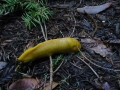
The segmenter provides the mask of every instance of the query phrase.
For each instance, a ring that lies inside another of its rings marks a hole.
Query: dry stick
[[[52,90],[52,86],[53,78],[53,65],[52,58],[53,57],[49,56],[50,60],[50,90]]]
[[[96,22],[92,16],[90,15],[85,11],[84,11],[92,20],[94,22],[95,28],[92,34],[92,38],[96,32],[98,27]]]
[[[47,40],[48,40],[47,34],[47,30],[46,25],[44,22],[45,31],[45,35]]]
[[[71,62],[70,62],[72,65],[80,69],[81,69],[83,68],[79,67],[73,63]]]
[[[52,56],[49,56],[50,60],[50,90],[52,90],[52,86],[53,78],[53,67],[52,62],[53,64],[52,60]],[[45,32],[42,25],[40,25],[41,27],[43,36],[46,41],[48,40],[47,35],[47,31],[45,23],[44,22]]]
[[[45,32],[42,25],[40,23],[40,25],[42,32],[44,39],[47,40],[45,33]]]
[[[90,65],[86,62],[84,62],[86,61],[81,58],[77,56],[77,58],[78,58],[88,66],[93,72],[97,77],[98,79],[99,77],[99,76]]]
[[[57,72],[59,68],[60,68],[64,61],[64,59],[57,68],[53,73]]]
[[[79,50],[82,55],[83,57],[84,55],[84,58],[90,62],[92,64],[100,68],[113,71],[120,71],[120,70],[111,69],[100,66],[96,64],[89,59]]]

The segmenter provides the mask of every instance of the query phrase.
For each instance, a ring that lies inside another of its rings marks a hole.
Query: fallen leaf
[[[46,83],[46,84],[43,90],[50,90],[50,83]],[[53,89],[60,83],[55,82],[52,82],[52,89]]]
[[[0,70],[6,67],[7,63],[8,62],[0,62]]]
[[[103,42],[99,40],[91,39],[90,38],[86,38],[86,39],[81,39],[81,43],[83,43],[83,47],[85,47],[87,49],[93,50],[95,53],[100,54],[102,56],[105,57],[105,56],[110,55],[112,54],[112,51],[110,50],[110,48],[107,48],[107,46],[103,44]],[[87,47],[87,48],[86,47]]]
[[[45,90],[49,90],[50,86],[49,82],[47,83],[45,83],[45,87],[43,87],[44,85],[43,86],[44,82],[43,80],[39,80],[32,78],[23,78],[25,79],[20,79],[14,82],[10,85],[8,90]],[[58,84],[59,83],[53,82],[52,85],[53,90]],[[42,88],[43,89],[41,89],[41,88]]]
[[[112,54],[110,49],[105,46],[105,45],[101,43],[101,44],[98,45],[98,46],[91,48],[93,50],[97,53],[104,57],[110,54]]]
[[[112,3],[107,3],[97,6],[86,6],[82,8],[77,8],[77,10],[79,13],[83,13],[87,12],[89,14],[96,14],[106,9],[111,6]]]
[[[20,79],[16,81],[10,85],[8,90],[33,90],[37,88],[38,86],[39,88],[38,81],[36,79],[32,78],[23,78],[25,79]]]

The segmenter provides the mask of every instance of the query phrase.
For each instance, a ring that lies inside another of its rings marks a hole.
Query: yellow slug
[[[81,43],[80,45],[79,41],[74,38],[66,37],[68,38],[62,38],[49,40],[44,42],[40,43],[34,47],[27,49],[18,59],[18,61],[24,62],[25,63],[33,60],[37,58],[44,57],[52,55],[56,53],[68,53],[77,52],[79,48],[80,50],[81,46]]]

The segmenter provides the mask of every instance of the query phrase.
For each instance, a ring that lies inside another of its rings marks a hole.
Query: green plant
[[[60,55],[55,59],[53,59],[53,68],[57,67],[59,62],[63,60],[64,58],[64,56],[62,54]]]
[[[49,17],[51,14],[51,10],[47,7],[47,3],[46,0],[1,0],[4,2],[2,2],[3,4],[0,3],[0,16],[2,16],[15,11],[19,9],[22,9],[23,13],[21,17],[22,19],[25,23],[25,25],[29,28],[27,29],[31,29],[32,26],[35,26],[35,28],[37,24],[41,24],[45,22],[45,21],[49,19]]]

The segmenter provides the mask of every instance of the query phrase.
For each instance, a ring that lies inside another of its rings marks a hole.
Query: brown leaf
[[[112,54],[110,49],[106,47],[102,42],[101,44],[97,44],[99,45],[90,49],[94,50],[97,54],[99,54],[104,57],[110,54]]]
[[[19,90],[17,89],[22,90],[32,90],[36,89],[37,86],[38,88],[38,81],[36,79],[32,78],[23,78],[25,79],[20,79],[16,81],[10,85],[8,90]]]
[[[42,90],[50,90],[50,83],[46,83],[45,88]],[[52,89],[53,89],[60,83],[55,82],[52,82]]]
[[[111,6],[112,3],[107,3],[97,6],[86,6],[82,8],[77,8],[77,11],[80,13],[88,12],[86,13],[91,14],[96,14],[106,9]]]
[[[84,46],[87,49],[93,50],[95,53],[100,54],[102,56],[105,57],[105,56],[110,55],[112,54],[111,50],[109,48],[107,48],[107,46],[103,44],[103,42],[99,40],[96,39],[96,40],[95,39],[90,39],[91,38],[81,39],[81,43],[83,43]],[[85,44],[87,45],[85,46]],[[86,47],[87,47],[87,48]]]
[[[20,79],[16,81],[10,85],[8,90],[41,90],[42,87],[42,90],[43,90],[49,90],[50,86],[49,82],[47,83],[45,83],[45,85],[44,89],[43,88],[44,85],[43,86],[44,82],[43,80],[39,80],[32,78],[23,78],[25,79]],[[53,82],[52,85],[53,90],[59,83]]]

